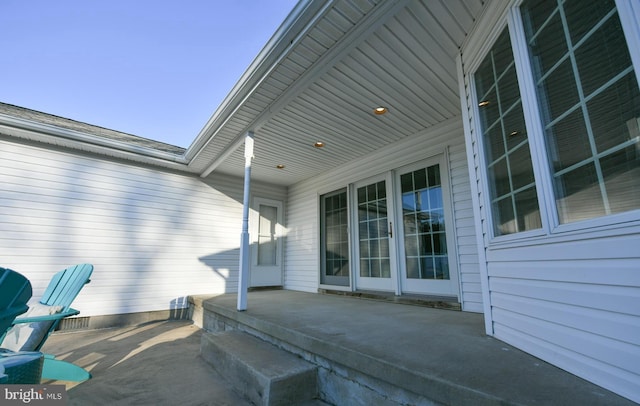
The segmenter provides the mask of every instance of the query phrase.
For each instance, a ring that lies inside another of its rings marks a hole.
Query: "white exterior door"
[[[282,262],[282,257],[283,203],[280,201],[261,198],[254,198],[250,217],[251,231],[251,248],[250,287],[282,286],[283,271]]]
[[[360,290],[372,290],[395,291],[397,286],[396,269],[395,244],[393,244],[393,201],[391,189],[392,180],[389,172],[357,183],[353,187],[354,216],[355,229],[353,245],[356,259],[355,268],[356,287]]]
[[[458,280],[454,249],[452,205],[449,196],[448,173],[444,159],[435,159],[403,167],[396,171],[395,179],[397,187],[396,199],[397,215],[398,251],[400,255],[399,267],[402,293],[410,293],[453,296],[458,296]]]
[[[408,293],[428,295],[455,296],[459,294],[457,265],[455,254],[455,241],[452,228],[453,218],[446,161],[443,156],[410,165],[355,183],[352,188],[352,203],[353,233],[355,289],[386,291],[398,294]]]

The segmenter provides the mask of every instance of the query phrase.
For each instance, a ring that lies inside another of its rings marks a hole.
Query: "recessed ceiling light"
[[[374,114],[378,115],[382,115],[388,112],[388,110],[387,108],[383,106],[379,106],[374,109]]]
[[[480,106],[478,107],[483,107],[489,105],[490,103],[490,101],[486,100],[485,101],[481,101],[478,105]]]
[[[316,142],[315,142],[313,146],[316,148],[321,148],[325,146],[324,142],[318,141]]]
[[[285,167],[285,165],[283,164],[280,164],[276,165],[276,168],[279,169],[284,169]]]

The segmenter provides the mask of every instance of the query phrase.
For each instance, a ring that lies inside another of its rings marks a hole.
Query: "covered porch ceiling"
[[[460,116],[460,101],[455,61],[461,46],[486,6],[484,0],[336,0],[300,2],[209,121],[186,153],[189,170],[206,177],[221,173],[244,176],[244,158],[243,140],[248,130],[255,133],[255,157],[251,179],[278,185],[290,185],[353,160],[445,121]],[[382,115],[374,115],[374,107],[385,106],[389,111]],[[321,149],[313,146],[319,141],[325,144]]]

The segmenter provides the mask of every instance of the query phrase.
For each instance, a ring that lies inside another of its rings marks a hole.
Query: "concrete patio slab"
[[[318,357],[331,364],[330,369],[337,365],[356,371],[383,383],[382,388],[399,388],[441,404],[536,405],[631,405],[635,403],[571,374],[485,334],[482,314],[387,303],[348,297],[278,290],[249,292],[248,309],[243,312],[236,311],[236,295],[223,295],[206,298],[202,297],[193,299],[203,305],[205,311],[221,317],[217,320],[204,320],[205,329],[217,330],[221,319],[225,328],[240,328],[296,350],[310,358]],[[331,403],[361,404],[347,393],[335,394],[325,392],[320,398]]]
[[[432,388],[450,400],[444,404],[462,405],[471,404],[465,394],[476,393],[499,404],[532,405],[635,405],[630,401],[590,383],[484,334],[482,315],[478,314],[380,302],[356,298],[283,291],[249,292],[249,309],[244,312],[236,312],[236,295],[195,298],[202,304],[258,329],[275,328],[277,335],[288,337],[292,345],[311,349],[321,356],[354,366],[369,374],[409,388],[420,394],[422,384],[432,382]],[[208,365],[199,354],[203,331],[188,321],[166,321],[121,328],[56,333],[49,338],[43,350],[88,369],[93,375],[92,379],[80,384],[67,383],[69,405],[249,405],[248,401],[233,391],[221,375]],[[342,393],[342,401],[332,403],[351,405],[348,394]],[[312,400],[308,405],[323,404]]]

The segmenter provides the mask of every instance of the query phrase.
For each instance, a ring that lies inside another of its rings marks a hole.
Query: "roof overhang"
[[[203,177],[224,173],[241,176],[244,170],[243,139],[248,130],[255,133],[255,157],[252,179],[283,185],[290,185],[346,163],[438,124],[461,115],[455,60],[461,47],[485,6],[480,0],[425,0],[371,1],[335,0],[331,1],[301,1],[292,12],[207,123],[186,153],[189,169]],[[374,114],[374,107],[385,106],[389,111],[383,115]],[[315,141],[323,141],[324,148],[314,148]]]

